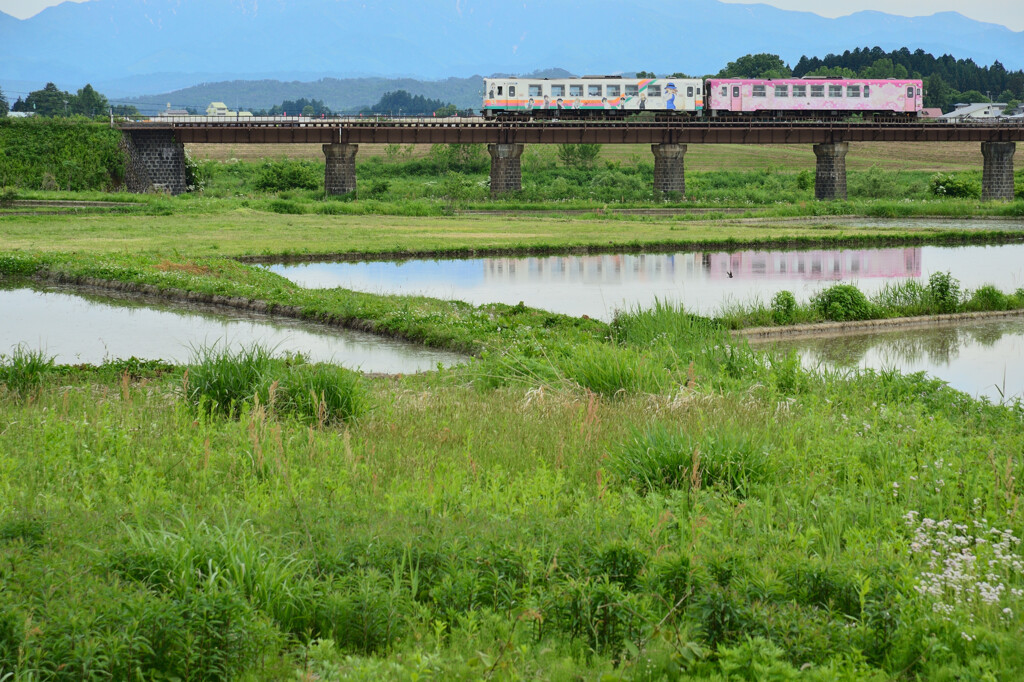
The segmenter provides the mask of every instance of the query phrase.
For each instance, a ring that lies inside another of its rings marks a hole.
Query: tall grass
[[[31,349],[19,344],[8,355],[0,354],[0,384],[6,387],[9,392],[16,394],[22,394],[40,385],[44,379],[54,368],[54,356],[48,356],[42,349]]]
[[[194,351],[184,378],[185,401],[201,412],[236,417],[244,410],[260,406],[274,414],[288,415],[305,422],[323,426],[358,417],[368,409],[364,387],[358,373],[328,364],[307,364],[301,357],[284,360],[273,359],[271,350],[258,344],[234,350],[227,346],[214,344],[197,347]]]

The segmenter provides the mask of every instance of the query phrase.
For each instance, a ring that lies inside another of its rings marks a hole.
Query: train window
[[[662,97],[661,85],[649,85],[647,92],[649,97]]]
[[[754,97],[762,97],[762,98],[766,96],[766,89],[764,85],[754,85],[752,93]]]
[[[625,87],[625,96],[638,96],[638,85],[632,84],[626,84]]]
[[[497,93],[498,95],[502,95],[503,93],[503,86],[498,86],[497,89]]]
[[[842,85],[828,85],[829,95],[830,98],[842,98]]]
[[[602,94],[602,85],[597,85],[591,84],[587,86],[587,92],[588,96],[596,96],[600,97]]]
[[[737,98],[740,96],[740,87],[738,86],[733,86],[732,91],[732,97]]]
[[[606,94],[608,98],[616,97],[620,97],[620,85],[608,85],[606,88]]]
[[[529,96],[534,97],[538,97],[543,95],[543,86],[539,84],[532,84],[528,86],[529,90]]]
[[[723,85],[721,88],[721,96],[726,97],[724,96],[728,96],[728,86]]]
[[[789,97],[789,85],[780,85],[776,84],[774,89],[774,93],[775,97],[784,98]]]
[[[860,97],[860,85],[851,85],[847,87],[847,97],[856,98]]]
[[[686,95],[688,98],[692,98],[694,95],[694,87],[692,86],[687,86]]]
[[[824,97],[824,85],[811,85],[810,93],[812,98],[819,98]]]
[[[807,90],[806,85],[793,85],[793,97],[807,97]]]
[[[922,90],[921,88],[917,88],[917,92],[916,93],[918,97],[922,96]]]
[[[565,97],[565,84],[552,84],[551,87],[551,97]]]
[[[569,88],[570,92],[570,97],[583,97],[583,88],[582,84],[570,84]]]
[[[913,86],[908,86],[907,89],[907,96],[911,98],[915,97],[914,96],[914,90],[915,90]]]
[[[868,85],[864,85],[863,90],[863,97],[866,98],[870,97],[870,86]]]
[[[510,97],[514,97],[516,94],[516,87],[510,85],[508,89],[508,93]]]

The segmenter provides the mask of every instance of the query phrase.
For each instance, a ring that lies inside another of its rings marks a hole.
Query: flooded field
[[[973,396],[984,396],[995,402],[1024,398],[1024,316],[987,321],[911,329],[897,329],[839,336],[759,342],[751,346],[797,351],[804,365],[809,367],[895,369],[905,374],[923,371]]]
[[[688,252],[668,254],[629,254],[368,262],[280,264],[269,266],[273,271],[307,288],[339,287],[373,293],[422,295],[481,304],[490,302],[517,303],[572,315],[610,320],[617,309],[651,306],[656,299],[682,302],[689,311],[712,315],[731,302],[769,301],[778,290],[790,290],[803,301],[822,288],[840,281],[856,283],[865,292],[875,292],[888,282],[905,279],[926,280],[932,273],[949,271],[969,290],[988,283],[1008,292],[1024,286],[1024,243],[998,246],[926,247],[781,251],[761,250]]]
[[[409,373],[435,369],[439,363],[448,366],[464,360],[459,355],[350,330],[266,317],[258,318],[242,314],[191,306],[187,309],[159,303],[145,303],[103,295],[80,295],[75,292],[18,287],[0,290],[0,308],[4,318],[0,330],[0,355],[20,344],[32,349],[42,349],[59,363],[96,363],[119,358],[159,359],[180,363],[188,362],[193,348],[213,344],[241,347],[258,343],[273,350],[274,354],[301,353],[312,361],[333,362],[349,368],[370,372]]]

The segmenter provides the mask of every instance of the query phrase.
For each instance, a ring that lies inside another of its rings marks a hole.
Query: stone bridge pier
[[[119,146],[125,158],[125,184],[129,192],[137,193],[156,192],[166,192],[172,195],[177,195],[187,191],[184,145],[176,140],[172,130],[146,130],[136,129],[123,131]]]
[[[358,150],[358,144],[336,143],[322,144],[326,162],[325,169],[325,191],[328,196],[354,194],[357,188],[356,179],[355,157]]]
[[[1014,167],[1013,158],[1015,153],[1016,143],[1012,142],[982,142],[982,151],[984,159],[982,185],[982,200],[1014,200]]]
[[[491,158],[490,181],[491,198],[495,198],[508,192],[522,190],[521,158],[525,145],[521,144],[488,144],[488,152]]]
[[[677,194],[680,198],[685,197],[685,172],[684,159],[687,148],[686,144],[663,143],[650,145],[655,158],[654,173],[654,187],[655,193],[670,194]]]
[[[813,145],[813,149],[816,156],[815,198],[821,200],[847,199],[847,184],[845,158],[849,148],[849,143],[844,142],[840,143],[826,143]]]

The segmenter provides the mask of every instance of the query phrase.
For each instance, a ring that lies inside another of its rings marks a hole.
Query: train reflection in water
[[[849,250],[777,251],[703,252],[670,254],[567,256],[524,258],[491,258],[482,260],[486,282],[578,282],[584,284],[606,284],[651,281],[683,281],[694,278],[752,280],[849,280],[872,278],[900,279],[921,277],[922,256],[920,247],[908,248]]]
[[[656,300],[677,302],[691,312],[710,315],[733,303],[767,302],[780,290],[791,290],[799,300],[807,300],[823,287],[840,281],[853,282],[869,295],[893,281],[926,277],[936,271],[951,271],[967,289],[989,281],[993,273],[1008,273],[992,283],[1003,289],[1014,290],[1019,275],[1024,280],[1024,244],[987,249],[980,247],[930,247],[788,251],[747,250],[731,252],[716,251],[658,254],[622,254],[360,262],[328,262],[271,265],[271,270],[307,288],[341,288],[374,293],[420,295],[475,303],[518,303],[555,312],[611,320],[618,310],[652,306]],[[985,273],[983,281],[978,281],[978,273]]]

